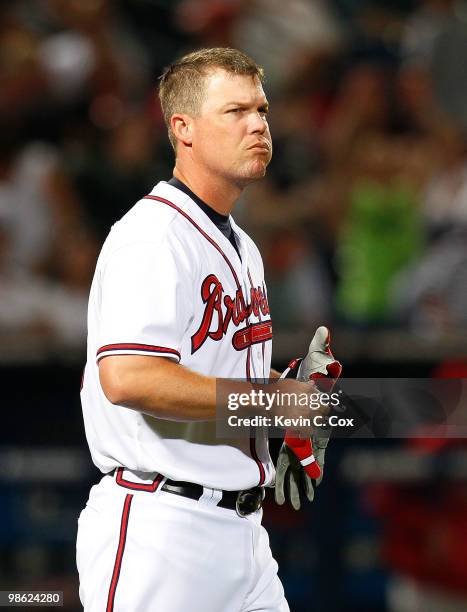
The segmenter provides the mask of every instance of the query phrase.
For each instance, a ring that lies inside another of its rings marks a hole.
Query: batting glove
[[[313,501],[316,487],[321,483],[323,476],[325,453],[331,431],[329,427],[321,431],[319,436],[314,436],[310,439],[302,439],[298,437],[291,431],[287,431],[278,459],[276,469],[275,500],[280,505],[284,504],[287,494],[294,509],[300,509],[300,491],[303,491],[309,501]],[[280,378],[292,377],[303,381],[314,380],[320,390],[330,392],[342,370],[342,366],[334,357],[330,348],[330,333],[326,327],[322,326],[317,329],[309,346],[309,350],[305,358],[292,361]]]

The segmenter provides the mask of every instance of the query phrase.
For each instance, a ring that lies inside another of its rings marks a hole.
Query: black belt
[[[255,487],[247,490],[237,491],[222,491],[222,497],[217,504],[217,506],[236,511],[239,516],[246,516],[260,509],[265,495],[265,491],[263,487]],[[190,498],[195,500],[199,500],[203,493],[203,486],[198,484],[181,481],[175,481],[167,479],[161,488],[161,490],[174,494]]]

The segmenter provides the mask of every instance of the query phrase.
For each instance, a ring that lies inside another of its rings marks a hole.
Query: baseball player
[[[175,156],[174,178],[160,182],[113,226],[98,259],[89,299],[87,359],[81,393],[85,431],[94,463],[105,475],[93,488],[78,521],[77,553],[81,601],[86,611],[239,612],[281,612],[289,610],[261,520],[264,488],[274,484],[275,472],[268,450],[267,432],[259,428],[251,439],[219,440],[216,436],[216,379],[225,378],[248,380],[270,377],[272,327],[261,257],[254,243],[229,215],[245,185],[264,176],[273,150],[267,121],[268,103],[262,87],[263,71],[247,55],[232,49],[204,49],[185,56],[170,66],[161,77],[159,95]],[[311,383],[295,383],[309,389]]]

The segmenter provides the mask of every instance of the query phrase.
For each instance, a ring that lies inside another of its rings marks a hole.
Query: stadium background
[[[235,46],[249,52],[266,70],[275,151],[267,179],[247,189],[234,218],[254,236],[264,254],[275,335],[274,365],[279,368],[304,351],[315,325],[325,323],[333,329],[335,353],[344,364],[346,376],[467,376],[467,164],[465,130],[467,123],[467,4],[453,1],[288,0],[3,0],[0,4],[0,352],[2,419],[0,446],[0,589],[56,589],[65,591],[65,610],[79,610],[74,550],[77,516],[98,473],[91,464],[84,438],[78,392],[85,351],[85,315],[88,289],[98,249],[111,224],[158,180],[170,177],[173,160],[155,95],[156,78],[173,58],[198,46]],[[401,612],[467,609],[467,571],[462,543],[467,535],[467,488],[462,474],[451,478],[447,467],[452,444],[411,445],[403,441],[335,441],[328,450],[325,479],[314,504],[299,513],[266,502],[265,522],[293,612]]]

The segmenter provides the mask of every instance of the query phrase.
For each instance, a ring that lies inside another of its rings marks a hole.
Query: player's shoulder
[[[162,180],[154,187],[150,193],[135,203],[122,218],[113,225],[104,245],[104,249],[108,254],[127,245],[142,243],[151,243],[155,245],[160,245],[165,242],[178,241],[181,231],[179,220],[179,211],[184,207],[187,196]]]
[[[114,239],[124,240],[128,239],[132,240],[136,239],[140,240],[159,241],[169,229],[173,222],[177,217],[178,212],[175,207],[167,204],[174,202],[178,194],[178,190],[173,190],[175,194],[171,193],[171,187],[166,183],[161,181],[152,189],[150,193],[144,196],[132,206],[124,216],[113,225],[111,232]]]

